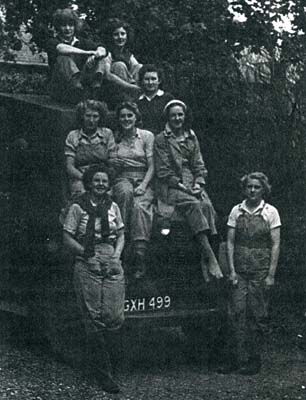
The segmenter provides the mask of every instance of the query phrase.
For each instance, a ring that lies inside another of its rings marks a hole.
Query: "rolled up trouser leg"
[[[233,332],[234,340],[232,340],[235,351],[234,352],[237,356],[237,360],[240,365],[248,361],[248,353],[246,348],[247,334],[247,307],[248,285],[248,280],[240,275],[238,277],[238,282],[236,286],[232,288],[231,295],[228,308],[229,314],[229,319],[232,332]]]

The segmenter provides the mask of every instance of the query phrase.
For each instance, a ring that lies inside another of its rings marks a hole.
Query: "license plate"
[[[156,296],[158,297],[144,298],[132,298],[125,300],[125,304],[124,311],[127,312],[132,312],[153,311],[165,309],[169,309],[171,305],[171,300],[170,296]]]

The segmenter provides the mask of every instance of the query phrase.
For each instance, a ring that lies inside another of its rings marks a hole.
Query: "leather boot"
[[[251,357],[247,363],[243,366],[240,367],[238,373],[244,375],[254,375],[260,372],[261,366],[262,365],[260,356],[253,356],[255,357]]]
[[[107,350],[107,344],[104,337],[103,333],[99,332],[88,337],[89,356],[91,360],[91,369],[94,374],[96,379],[100,385],[103,390],[109,393],[119,393],[120,389],[118,385],[114,380],[112,373],[112,369],[109,352]]]

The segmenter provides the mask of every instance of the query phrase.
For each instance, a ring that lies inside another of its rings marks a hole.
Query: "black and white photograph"
[[[0,400],[306,400],[306,2],[297,0],[0,0]]]

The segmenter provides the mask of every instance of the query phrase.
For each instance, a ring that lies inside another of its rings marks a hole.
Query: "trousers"
[[[115,330],[120,328],[124,321],[124,312],[125,290],[124,274],[120,261],[112,259],[114,248],[109,244],[103,243],[95,246],[95,256],[87,260],[77,258],[74,269],[74,285],[77,299],[87,334],[89,335],[96,332],[106,330]]]

